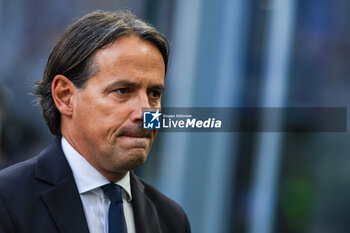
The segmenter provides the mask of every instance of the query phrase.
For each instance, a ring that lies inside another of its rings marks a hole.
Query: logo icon
[[[159,129],[161,125],[161,122],[160,117],[162,113],[159,113],[159,110],[155,111],[157,112],[153,111],[144,111],[143,114],[143,128],[148,129]]]

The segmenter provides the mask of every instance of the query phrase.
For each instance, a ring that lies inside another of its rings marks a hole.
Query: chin
[[[120,170],[123,170],[121,171],[126,172],[134,170],[140,166],[146,161],[144,160],[132,160],[134,161],[129,161],[126,163],[122,165]]]
[[[133,170],[137,168],[143,164],[144,164],[147,159],[148,155],[143,152],[139,152],[141,153],[136,153],[128,154],[124,161],[123,162],[122,166],[124,169],[122,170],[126,170],[129,171]]]

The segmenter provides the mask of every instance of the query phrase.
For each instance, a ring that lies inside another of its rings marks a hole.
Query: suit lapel
[[[81,233],[89,232],[85,218],[80,198],[78,191],[72,192],[75,187],[74,179],[68,175],[67,177],[57,184],[51,189],[45,193],[44,192],[41,196],[57,225],[60,231],[66,233],[74,233],[78,232]]]
[[[152,201],[145,195],[144,190],[144,186],[138,178],[131,172],[130,174],[131,180],[132,203],[133,209],[136,228],[136,233],[160,233],[160,225],[158,215],[155,207]]]
[[[36,172],[36,178],[44,182],[51,184],[53,187],[42,193],[41,192],[41,197],[48,209],[60,232],[69,233],[87,233],[89,232],[83,208],[79,194],[73,175],[64,155],[61,148],[60,139],[58,137],[38,158]]]

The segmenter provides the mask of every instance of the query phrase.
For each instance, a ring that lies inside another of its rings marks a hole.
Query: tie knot
[[[108,184],[101,187],[102,188],[104,192],[110,200],[112,202],[122,202],[122,196],[121,187],[119,185],[110,183],[112,184]]]

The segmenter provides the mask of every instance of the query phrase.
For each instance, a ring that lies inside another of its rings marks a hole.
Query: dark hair
[[[97,73],[97,68],[94,62],[94,56],[97,50],[115,41],[122,36],[136,36],[153,44],[158,48],[162,55],[164,62],[166,72],[169,53],[169,45],[165,37],[156,30],[155,28],[141,20],[128,11],[107,12],[101,11],[96,11],[86,15],[78,20],[67,29],[53,49],[48,59],[43,76],[42,81],[36,83],[36,87],[34,93],[37,97],[37,100],[41,107],[43,116],[52,134],[61,136],[61,129],[60,131],[61,118],[60,113],[56,107],[52,97],[51,86],[54,77],[59,74],[66,76],[78,88],[83,88],[86,81]]]

